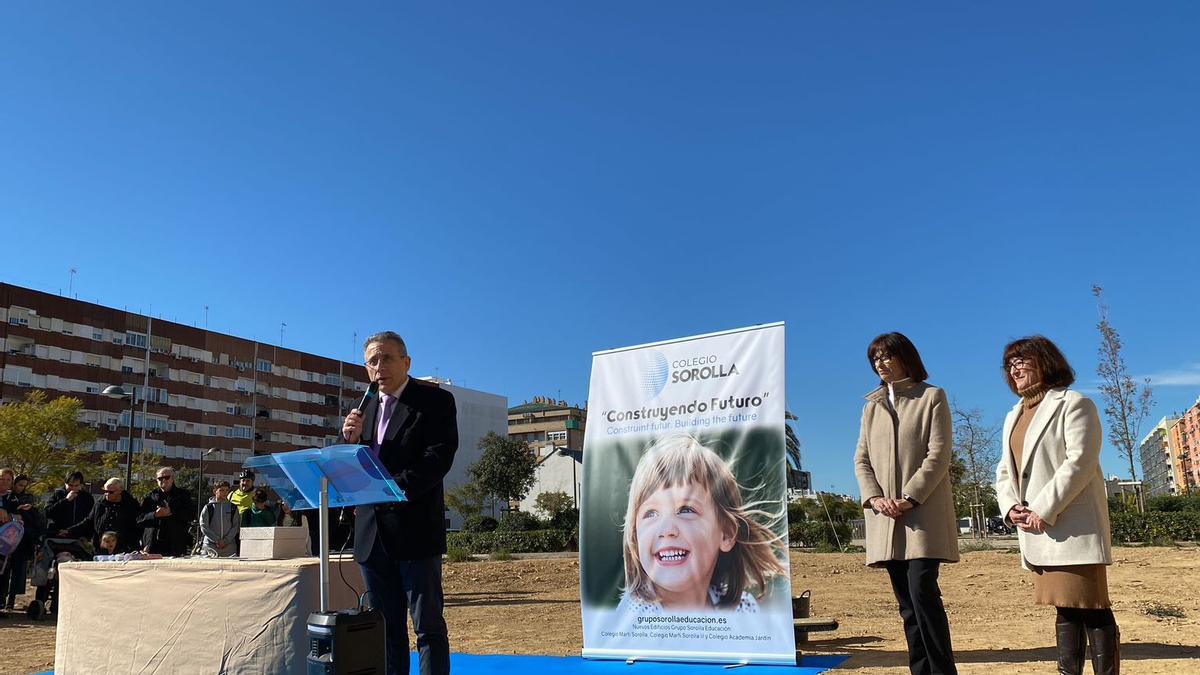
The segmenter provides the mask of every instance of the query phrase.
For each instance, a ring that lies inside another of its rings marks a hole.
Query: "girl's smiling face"
[[[736,540],[732,525],[721,521],[720,515],[708,490],[689,481],[685,484],[659,488],[645,499],[636,512],[636,523],[638,558],[664,607],[704,608],[709,606],[708,591],[719,553],[731,551]]]

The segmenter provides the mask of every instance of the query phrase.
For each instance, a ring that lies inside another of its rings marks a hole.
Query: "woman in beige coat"
[[[1024,568],[1033,571],[1035,603],[1057,607],[1056,634],[1059,673],[1081,674],[1086,644],[1092,642],[1092,664],[1096,675],[1119,674],[1119,635],[1108,594],[1106,568],[1112,562],[1109,518],[1104,482],[1099,463],[1103,433],[1096,407],[1088,398],[1067,388],[1074,382],[1074,372],[1060,350],[1046,337],[1034,336],[1013,341],[1004,350],[1003,362],[1009,387],[1021,399],[1006,418],[1003,430],[1004,451],[997,469],[996,495],[1007,522],[1017,527]]]
[[[886,568],[899,606],[909,651],[909,668],[913,674],[956,674],[949,627],[938,584],[940,562],[958,562],[957,532],[949,474],[952,437],[951,417],[945,391],[926,383],[927,373],[915,346],[903,335],[895,332],[878,336],[868,347],[867,358],[881,385],[866,396],[855,460],[856,474],[862,496],[866,525],[866,558],[869,566]]]

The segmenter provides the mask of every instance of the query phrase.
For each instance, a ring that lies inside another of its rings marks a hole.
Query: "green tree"
[[[155,478],[158,469],[165,465],[162,457],[153,453],[149,448],[144,447],[139,451],[134,453],[132,476],[132,484],[125,486],[126,490],[139,501],[158,486]],[[105,481],[109,478],[116,477],[124,481],[127,455],[125,451],[104,453],[101,460],[101,465],[103,474],[100,478],[101,482]]]
[[[199,471],[198,467],[173,465],[176,489],[184,489],[192,495],[194,504],[202,506],[212,497],[211,484],[213,477],[206,472],[205,482],[202,486],[198,486]],[[194,512],[191,517],[197,517]]]
[[[546,520],[553,520],[556,516],[573,508],[573,499],[570,495],[563,491],[552,491],[538,494],[535,500],[535,508],[543,514]]]
[[[535,480],[536,457],[525,442],[512,439],[490,432],[480,441],[478,446],[483,452],[480,458],[468,468],[468,473],[483,491],[510,505],[520,501],[528,492]]]
[[[1129,374],[1122,352],[1124,346],[1119,334],[1109,321],[1109,309],[1102,296],[1102,287],[1093,284],[1092,292],[1096,299],[1099,313],[1097,328],[1101,336],[1097,373],[1101,379],[1099,388],[1105,404],[1104,412],[1108,422],[1108,439],[1120,455],[1128,460],[1131,481],[1137,481],[1135,459],[1140,439],[1140,425],[1148,416],[1154,405],[1150,379],[1146,377],[1140,389]]]
[[[475,481],[469,481],[456,488],[446,491],[445,496],[445,501],[447,508],[458,514],[465,520],[481,514],[489,501],[489,494]]]
[[[34,390],[21,401],[0,406],[0,466],[12,468],[15,472],[29,475],[33,480],[31,491],[38,493],[60,484],[66,472],[83,468],[87,463],[87,453],[84,449],[95,441],[96,435],[94,430],[78,422],[83,403],[77,398],[61,397],[49,400],[44,391]]]
[[[799,477],[802,470],[801,443],[796,432],[791,424],[799,420],[790,410],[785,410],[785,457],[788,469],[786,478],[787,478],[787,489],[800,489]]]
[[[545,515],[545,519],[551,528],[571,530],[578,526],[579,512],[575,507],[573,497],[564,491],[555,491],[540,493],[535,500],[535,507]]]

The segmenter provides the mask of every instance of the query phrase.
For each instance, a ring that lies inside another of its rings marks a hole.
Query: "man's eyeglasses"
[[[157,476],[155,480],[160,481],[168,480],[173,478],[173,476],[169,475],[167,476]]]
[[[103,491],[104,494],[115,494],[119,492],[118,490],[106,490],[108,489],[104,490]]]

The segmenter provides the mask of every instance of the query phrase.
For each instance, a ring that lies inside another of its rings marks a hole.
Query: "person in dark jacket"
[[[79,522],[90,514],[95,504],[95,499],[86,488],[86,479],[81,471],[72,471],[65,476],[63,487],[54,490],[50,496],[45,511],[45,532],[49,537]],[[37,586],[36,599],[44,604],[49,600],[51,585]]]
[[[64,486],[53,491],[49,499],[45,512],[46,528],[47,532],[55,532],[68,528],[77,523],[90,513],[95,503],[95,498],[84,488],[85,478],[82,472],[73,471],[64,478]]]
[[[42,537],[43,520],[36,506],[33,496],[26,492],[31,481],[29,476],[22,474],[16,476],[12,489],[8,496],[8,501],[15,508],[14,512],[22,518],[25,529],[23,537],[18,547],[9,560],[7,569],[9,584],[0,584],[0,600],[6,600],[5,607],[10,610],[14,609],[16,596],[25,594],[28,564],[33,558],[36,542]]]
[[[169,467],[161,467],[156,474],[157,488],[151,491],[142,501],[138,522],[144,529],[143,543],[147,552],[168,556],[178,557],[186,554],[190,547],[189,525],[192,521],[196,508],[191,495],[186,489],[176,487],[173,469]]]
[[[60,536],[81,537],[91,537],[96,550],[100,550],[100,539],[107,530],[118,533],[118,553],[137,551],[140,531],[138,523],[139,508],[136,500],[124,490],[123,480],[111,477],[104,485],[104,497],[96,502],[91,512],[79,522],[59,532]]]
[[[258,488],[253,493],[251,508],[241,513],[240,528],[255,527],[273,527],[277,525],[278,519],[277,513],[269,504],[269,496],[266,489]]]
[[[420,675],[449,675],[450,669],[448,630],[443,616],[442,559],[447,544],[443,479],[450,470],[458,445],[457,411],[453,394],[435,385],[408,377],[411,359],[402,337],[390,331],[369,336],[364,346],[364,360],[370,380],[378,384],[379,397],[369,397],[365,410],[353,409],[343,422],[342,435],[345,442],[367,445],[409,500],[402,503],[359,506],[355,523],[354,552],[370,596],[385,618],[386,646],[386,674],[409,675],[409,650],[406,612],[411,615],[419,653]]]
[[[0,473],[0,526],[16,520],[24,524],[24,517],[18,509],[20,505],[12,495],[11,489],[15,481],[16,475],[14,471],[8,468],[1,468]],[[11,577],[12,567],[9,560],[0,559],[0,565],[3,569],[0,573],[0,589],[7,590]],[[4,618],[8,615],[0,607],[0,618]],[[12,557],[16,555],[14,550]]]

